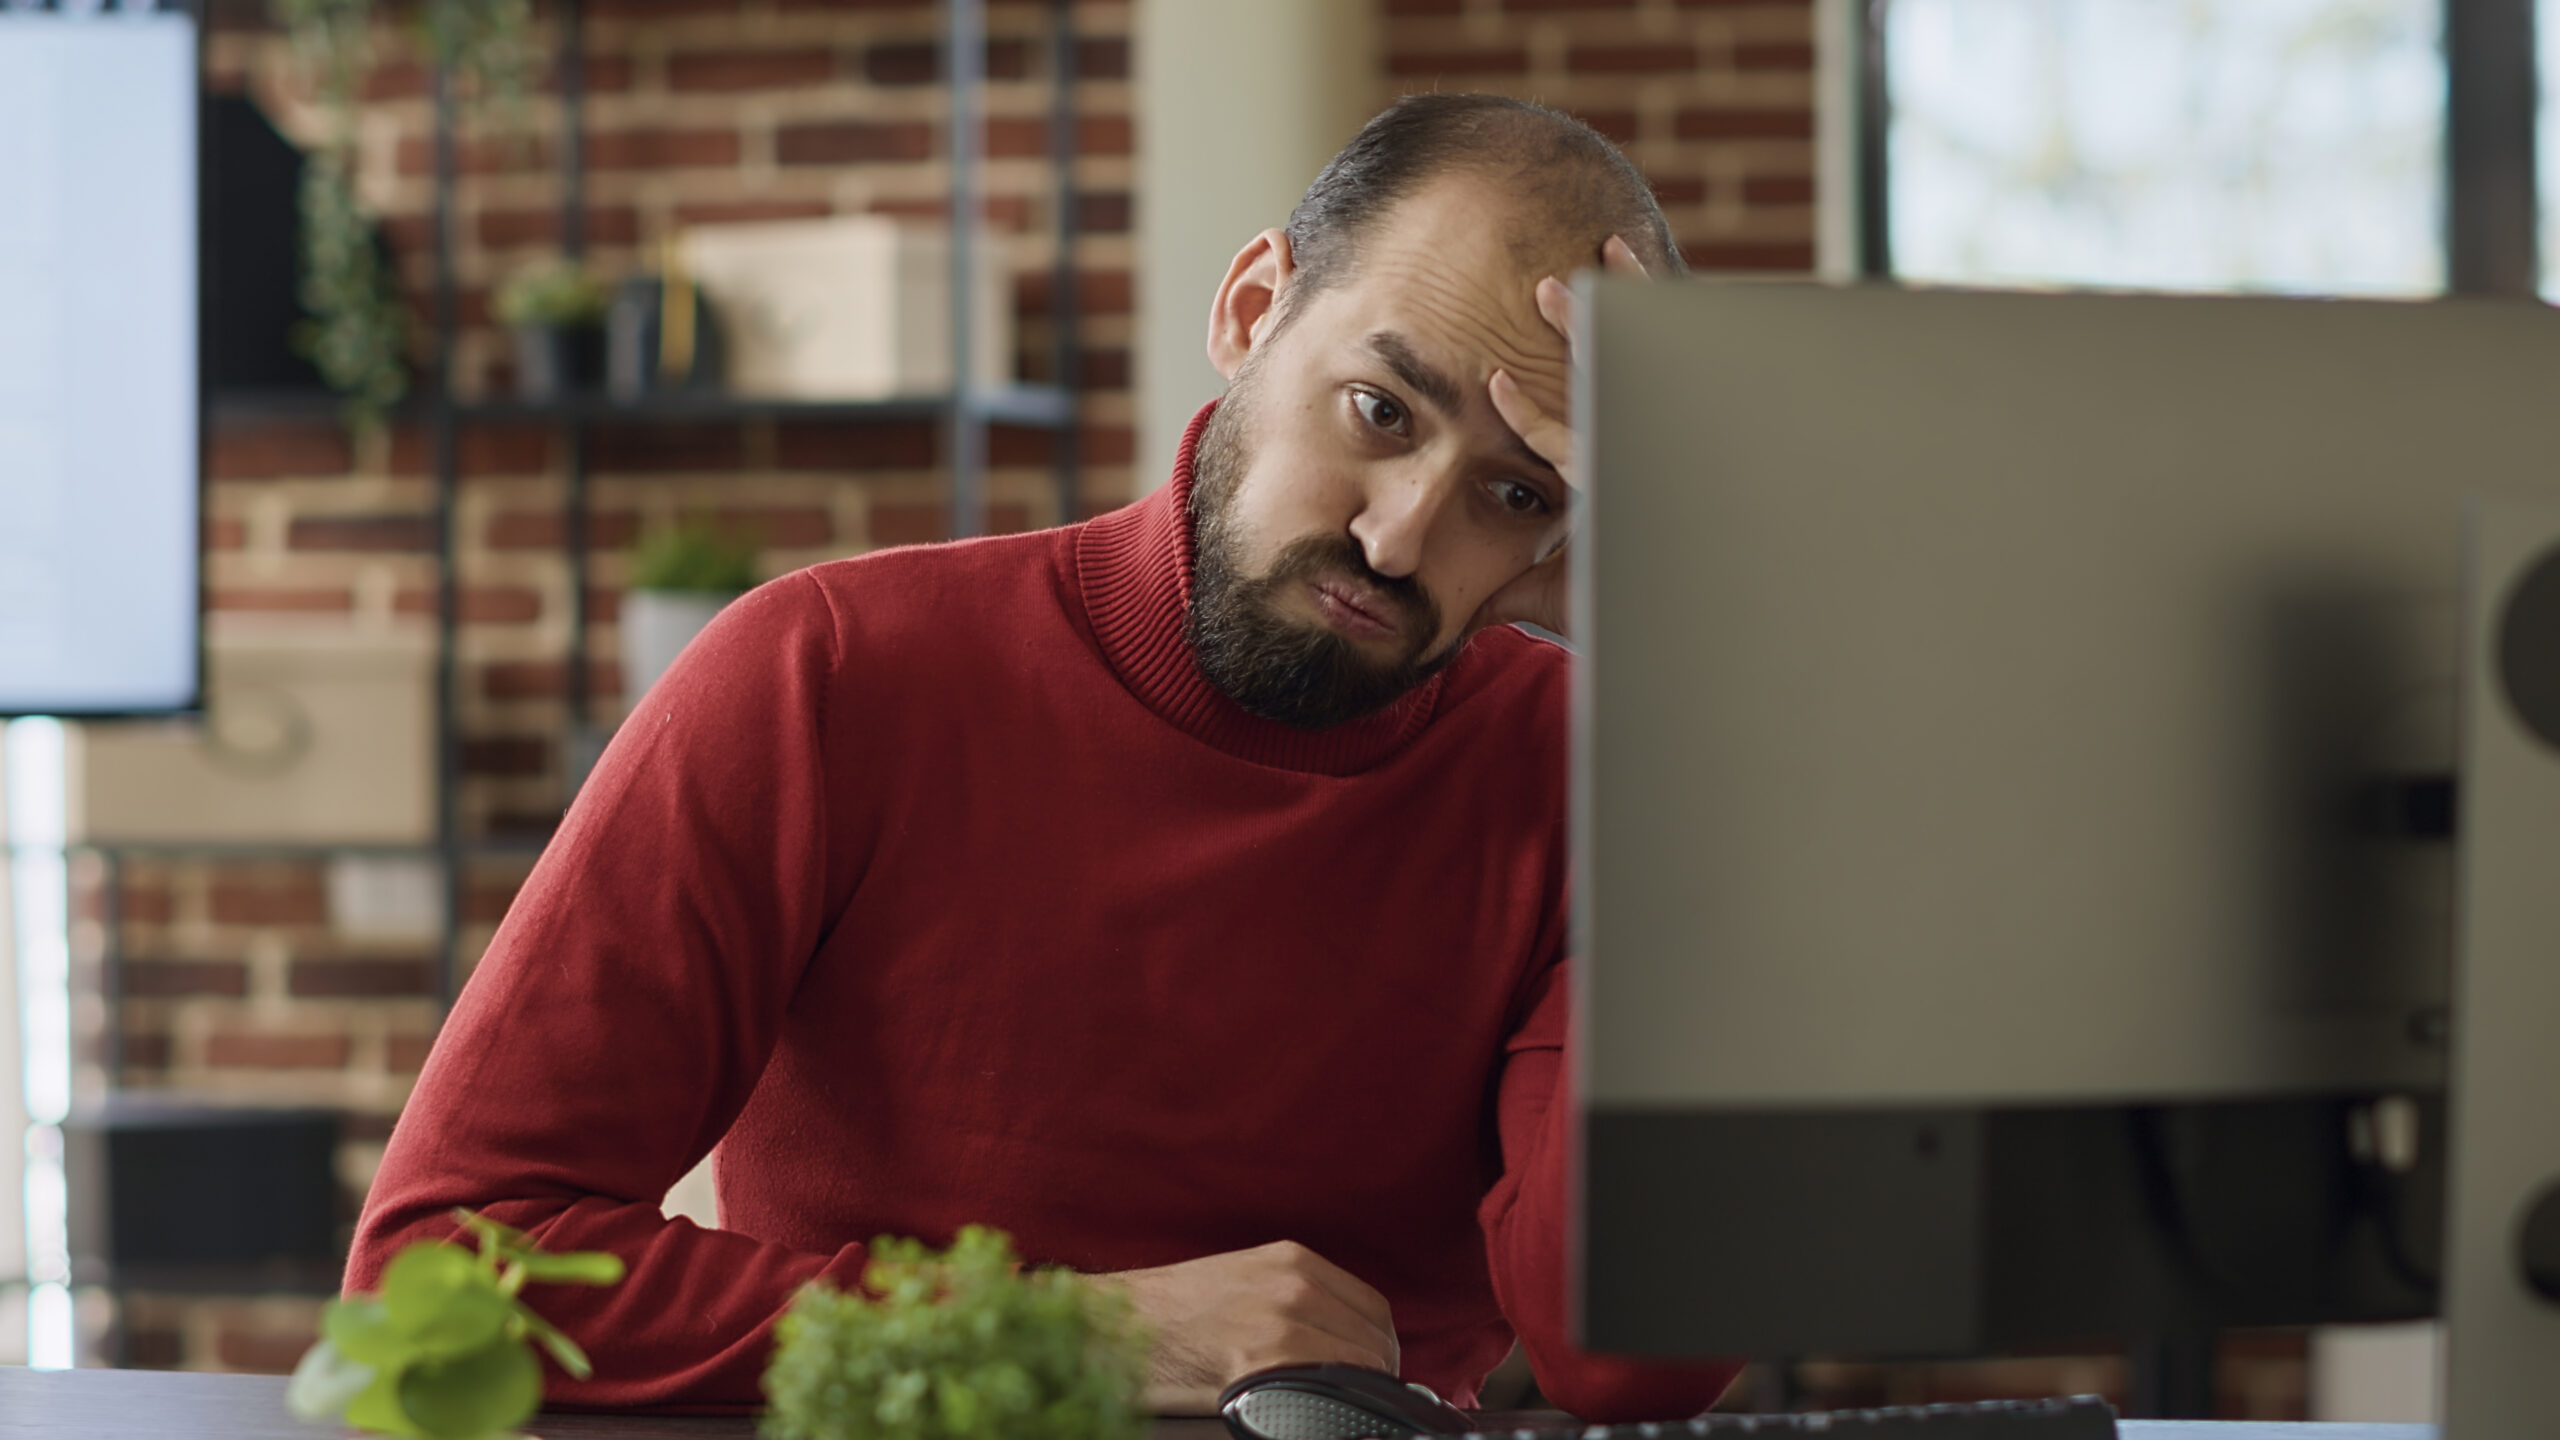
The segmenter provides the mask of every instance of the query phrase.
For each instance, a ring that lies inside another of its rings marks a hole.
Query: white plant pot
[[[733,593],[713,593],[634,590],[625,593],[620,614],[620,642],[624,673],[624,693],[635,706],[697,634],[737,595]]]

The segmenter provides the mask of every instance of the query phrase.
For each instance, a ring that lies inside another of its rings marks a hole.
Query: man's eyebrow
[[[1382,331],[1366,336],[1366,344],[1399,378],[1445,414],[1457,414],[1464,406],[1460,388],[1449,376],[1425,363],[1402,336],[1394,332]],[[1549,475],[1556,475],[1555,467],[1516,434],[1506,431],[1510,451],[1524,467]]]
[[[1367,347],[1408,386],[1445,413],[1454,414],[1464,408],[1460,388],[1450,377],[1427,364],[1399,334],[1381,331],[1366,337]]]

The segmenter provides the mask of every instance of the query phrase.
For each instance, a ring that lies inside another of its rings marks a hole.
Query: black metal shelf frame
[[[459,535],[459,431],[471,423],[531,420],[557,425],[567,474],[562,518],[570,613],[565,675],[569,738],[579,742],[595,732],[587,663],[590,487],[589,438],[593,425],[720,421],[940,421],[953,537],[982,534],[986,524],[987,429],[993,424],[1052,430],[1056,502],[1061,522],[1078,518],[1077,386],[1081,360],[1073,247],[1077,224],[1075,92],[1078,64],[1072,0],[1048,0],[1047,45],[1050,62],[1049,158],[1055,181],[1051,384],[986,387],[976,381],[973,262],[983,223],[978,161],[982,146],[986,0],[942,0],[942,51],[948,98],[949,209],[953,388],[945,394],[836,403],[677,393],[628,404],[592,394],[551,401],[461,400],[452,393],[451,359],[458,315],[452,241],[457,180],[454,98],[448,76],[437,74],[433,91],[434,364],[420,412],[430,433],[437,574],[436,855],[442,864],[445,922],[437,956],[441,997],[449,1005],[455,992],[463,924],[464,861],[496,849],[463,834],[460,811]],[[584,247],[584,17],[582,0],[560,0],[562,250],[569,260],[582,256]]]
[[[344,856],[435,859],[443,872],[442,925],[436,953],[441,1004],[451,1005],[457,982],[467,866],[472,861],[535,858],[548,842],[538,835],[465,835],[460,820],[460,680],[458,658],[460,431],[473,424],[537,422],[558,426],[567,473],[562,545],[570,570],[571,638],[565,668],[570,731],[576,736],[593,721],[587,677],[590,428],[600,425],[748,422],[941,423],[955,539],[985,530],[986,428],[999,425],[1052,431],[1056,505],[1062,523],[1078,518],[1078,377],[1081,358],[1073,247],[1077,226],[1075,91],[1078,63],[1071,0],[1048,0],[1050,162],[1055,180],[1051,384],[978,385],[972,360],[974,286],[953,284],[955,388],[947,393],[855,401],[777,399],[708,392],[672,392],[632,402],[586,393],[545,400],[456,397],[451,388],[451,355],[459,318],[450,229],[455,219],[457,108],[446,76],[433,77],[433,366],[416,396],[394,408],[393,418],[424,425],[434,480],[433,543],[437,559],[435,724],[437,807],[434,833],[425,843],[141,842],[94,840],[66,846],[67,853],[94,855],[103,867],[103,991],[107,1014],[118,1014],[122,958],[121,873],[126,860],[321,860]],[[950,94],[952,276],[967,277],[983,220],[977,185],[985,0],[944,0],[942,40]],[[584,250],[583,0],[561,0],[560,86],[563,116],[562,241],[569,258]],[[217,392],[208,401],[216,419],[301,421],[337,418],[342,401],[324,390]],[[108,1025],[102,1058],[110,1074],[121,1074],[121,1026]]]

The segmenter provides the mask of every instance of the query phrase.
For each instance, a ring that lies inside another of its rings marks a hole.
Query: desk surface
[[[208,1440],[321,1440],[333,1431],[296,1421],[284,1407],[282,1378],[136,1371],[40,1371],[0,1367],[0,1436],[77,1440],[171,1440],[178,1436]],[[754,1440],[756,1422],[750,1418],[545,1413],[530,1429],[544,1440]],[[2120,1426],[2124,1440],[2434,1440],[2434,1427],[2130,1421]],[[1151,1440],[1225,1440],[1223,1425],[1207,1419],[1158,1420]]]

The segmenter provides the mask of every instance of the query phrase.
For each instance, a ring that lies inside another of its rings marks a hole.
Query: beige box
[[[694,227],[682,235],[683,261],[709,303],[725,349],[726,388],[741,397],[809,400],[863,400],[942,393],[953,385],[950,308],[950,249],[947,229],[867,215]],[[1014,329],[1010,271],[999,237],[981,235],[974,251],[976,286],[972,375],[979,387],[1013,384]]]
[[[425,844],[433,839],[435,820],[434,641],[425,630],[363,631],[351,628],[218,627],[208,635],[206,711],[199,720],[90,723],[68,727],[66,762],[68,835],[78,842],[361,844]]]

